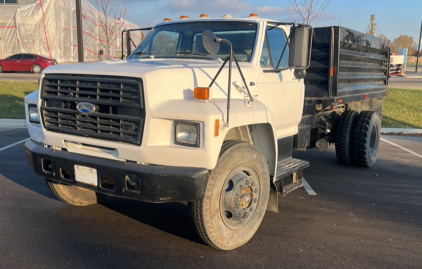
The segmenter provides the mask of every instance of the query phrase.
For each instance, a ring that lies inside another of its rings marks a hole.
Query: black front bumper
[[[56,182],[73,185],[108,195],[150,202],[171,202],[194,201],[200,200],[204,198],[206,188],[209,176],[209,171],[204,168],[174,167],[167,166],[143,165],[131,162],[124,162],[89,156],[53,149],[28,139],[25,146],[27,161],[32,168],[38,175]],[[82,183],[75,180],[75,165],[83,166],[93,168],[97,170],[97,186]]]

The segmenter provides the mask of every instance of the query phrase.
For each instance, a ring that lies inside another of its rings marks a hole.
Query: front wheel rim
[[[38,66],[34,66],[33,69],[34,72],[37,73],[40,71],[40,67]]]
[[[261,187],[260,180],[257,172],[251,165],[241,165],[234,169],[229,175],[224,183],[220,198],[220,214],[223,221],[229,228],[236,230],[244,228],[255,215],[260,201]]]

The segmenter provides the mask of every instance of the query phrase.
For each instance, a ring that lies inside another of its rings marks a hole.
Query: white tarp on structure
[[[75,0],[36,0],[33,4],[22,6],[16,6],[0,7],[0,59],[18,53],[33,53],[56,59],[61,62],[66,61],[77,61],[78,57],[77,29],[76,24],[76,5]],[[110,19],[122,26],[114,33],[115,39],[110,43],[110,56],[108,56],[107,50],[105,45],[110,38],[106,39],[101,32],[105,25],[100,25],[100,17],[104,15],[98,11],[86,0],[82,0],[84,50],[85,60],[90,61],[98,60],[100,49],[104,52],[105,58],[115,58],[120,57],[122,49],[121,38],[121,31],[124,29],[136,29],[140,27],[127,21]],[[141,34],[132,33],[131,37],[137,45],[141,40]]]

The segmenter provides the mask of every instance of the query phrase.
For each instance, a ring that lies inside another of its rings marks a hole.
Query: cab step
[[[281,181],[282,190],[281,190],[283,197],[289,193],[303,186],[303,169],[309,167],[309,162],[302,160],[293,158],[289,158],[278,162],[277,171],[277,176],[275,181]],[[285,178],[291,175],[291,178],[286,180],[290,183],[285,185]]]
[[[307,161],[294,158],[289,158],[278,162],[277,167],[277,172],[276,181],[280,180],[287,176],[291,175],[298,171],[302,170],[308,167],[309,167],[309,162]]]

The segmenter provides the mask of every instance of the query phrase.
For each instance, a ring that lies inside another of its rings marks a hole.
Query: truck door
[[[297,133],[297,128],[302,116],[304,92],[303,81],[295,78],[293,71],[288,68],[289,50],[288,44],[282,58],[281,55],[287,41],[287,36],[282,27],[267,26],[265,33],[265,39],[260,50],[260,56],[259,71],[257,83],[258,93],[258,100],[264,103],[271,112],[274,120],[277,138],[280,138],[293,135]],[[276,69],[278,64],[278,69],[285,68],[285,70],[278,72],[264,72],[264,70],[270,71]]]

